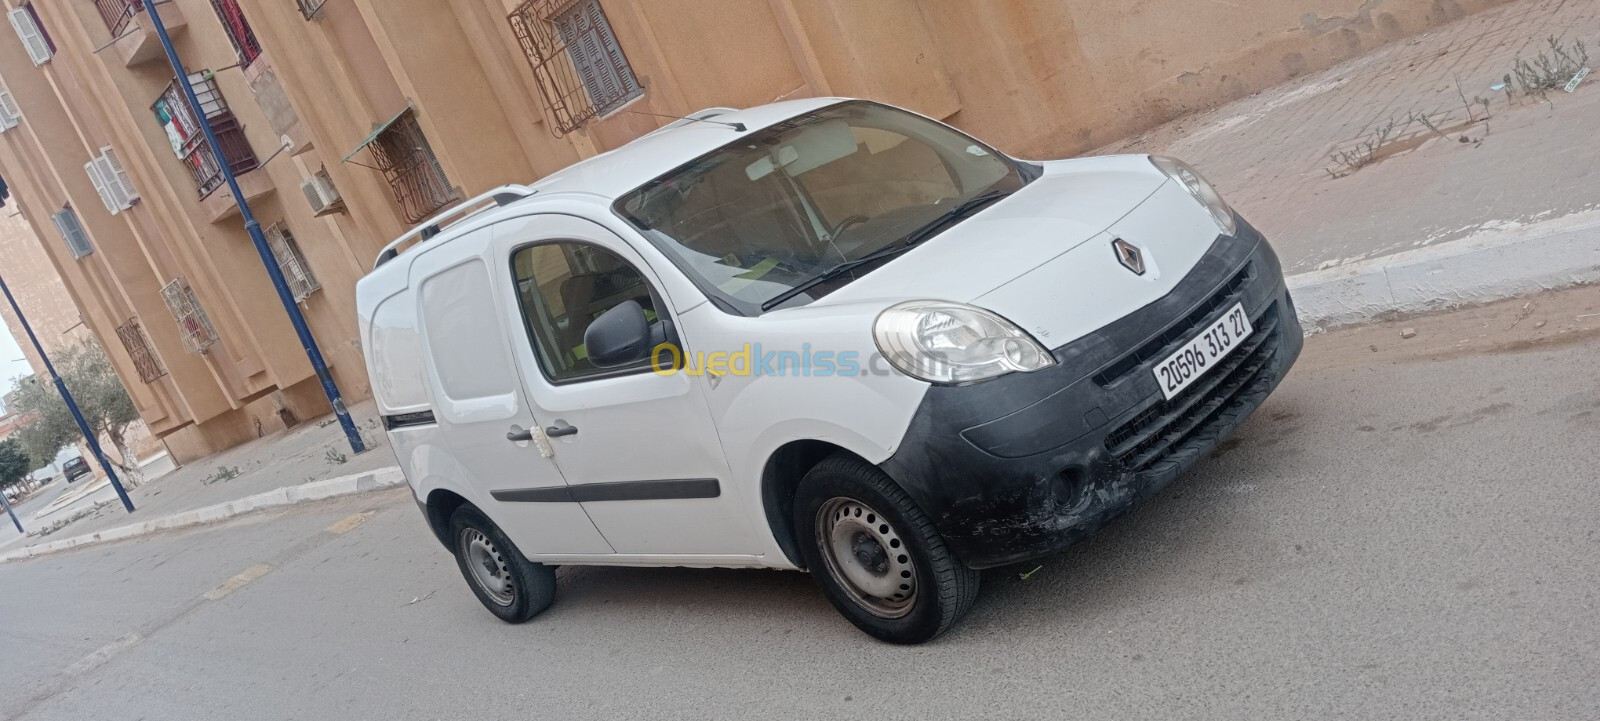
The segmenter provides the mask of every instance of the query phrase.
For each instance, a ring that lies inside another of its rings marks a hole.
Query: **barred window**
[[[161,361],[148,337],[137,318],[132,318],[116,329],[117,334],[130,356],[140,376],[141,382],[150,383],[167,374],[167,369]]]
[[[179,276],[161,289],[161,295],[178,326],[186,349],[192,353],[203,353],[219,339],[197,296],[183,276]]]
[[[458,199],[438,159],[424,135],[413,110],[407,109],[376,135],[368,146],[380,171],[384,174],[396,199],[408,221],[419,222],[441,208]]]
[[[509,15],[508,20],[528,60],[552,118],[552,129],[558,136],[577,129],[589,121],[619,108],[643,92],[598,0],[528,0]]]
[[[297,243],[285,224],[279,223],[267,228],[266,235],[268,243],[283,276],[296,302],[302,302],[312,293],[318,290],[320,286]]]
[[[222,149],[223,157],[218,159],[205,137],[200,118],[196,118],[177,78],[168,86],[152,107],[157,120],[163,127],[175,154],[183,163],[192,176],[202,199],[225,184],[221,163],[225,161],[234,174],[241,175],[256,169],[260,164],[244,133],[242,126],[231,111],[216,84],[214,73],[208,69],[190,73],[189,79],[199,105],[205,116],[204,121],[211,129]]]
[[[325,4],[327,0],[296,0],[298,6],[304,18],[309,20],[315,17]]]
[[[262,53],[261,47],[236,0],[211,0],[214,10],[237,54],[242,65],[247,66],[254,62]]]

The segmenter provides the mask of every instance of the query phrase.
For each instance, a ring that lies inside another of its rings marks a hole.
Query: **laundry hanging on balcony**
[[[188,142],[182,130],[174,119],[172,111],[167,108],[167,102],[164,98],[155,105],[156,115],[166,134],[173,151],[178,158],[183,158],[186,154],[186,149]]]

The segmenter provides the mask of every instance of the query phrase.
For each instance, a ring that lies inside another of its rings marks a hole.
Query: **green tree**
[[[29,458],[22,449],[21,445],[16,438],[8,438],[0,442],[0,490],[4,490],[20,482],[34,469]]]
[[[123,441],[127,427],[140,419],[137,410],[102,349],[90,339],[51,354],[51,359],[73,396],[84,418],[94,432],[106,438],[115,447],[122,462],[116,464],[128,474],[137,463]],[[12,393],[13,412],[27,419],[16,434],[23,453],[43,465],[53,460],[61,448],[81,438],[80,430],[50,379],[35,377],[19,378]]]

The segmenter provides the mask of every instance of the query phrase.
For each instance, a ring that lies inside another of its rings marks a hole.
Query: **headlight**
[[[894,367],[910,376],[935,383],[965,383],[1012,373],[1038,370],[1055,364],[1049,352],[1025,332],[1009,321],[989,311],[957,303],[938,301],[911,301],[892,306],[879,315],[874,326],[874,337],[879,350]]]
[[[1177,182],[1206,207],[1224,234],[1232,236],[1237,230],[1237,222],[1231,209],[1211,184],[1192,167],[1178,159],[1161,156],[1150,156],[1151,162],[1171,179]]]

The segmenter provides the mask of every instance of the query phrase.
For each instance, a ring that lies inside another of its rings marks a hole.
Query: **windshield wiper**
[[[842,262],[831,267],[827,270],[763,302],[761,309],[766,311],[822,283],[835,278],[854,269],[901,253],[910,249],[913,245],[901,243],[887,246],[860,258]]]
[[[816,286],[861,266],[876,262],[911,249],[954,221],[966,216],[986,205],[1009,195],[1007,191],[991,190],[959,204],[937,218],[912,233],[899,242],[889,245],[860,258],[843,262],[763,302],[761,309],[766,311]]]
[[[906,246],[913,246],[929,238],[954,221],[969,215],[984,206],[1010,195],[1009,191],[992,190],[981,194],[961,203],[937,218],[907,236],[901,243]]]

